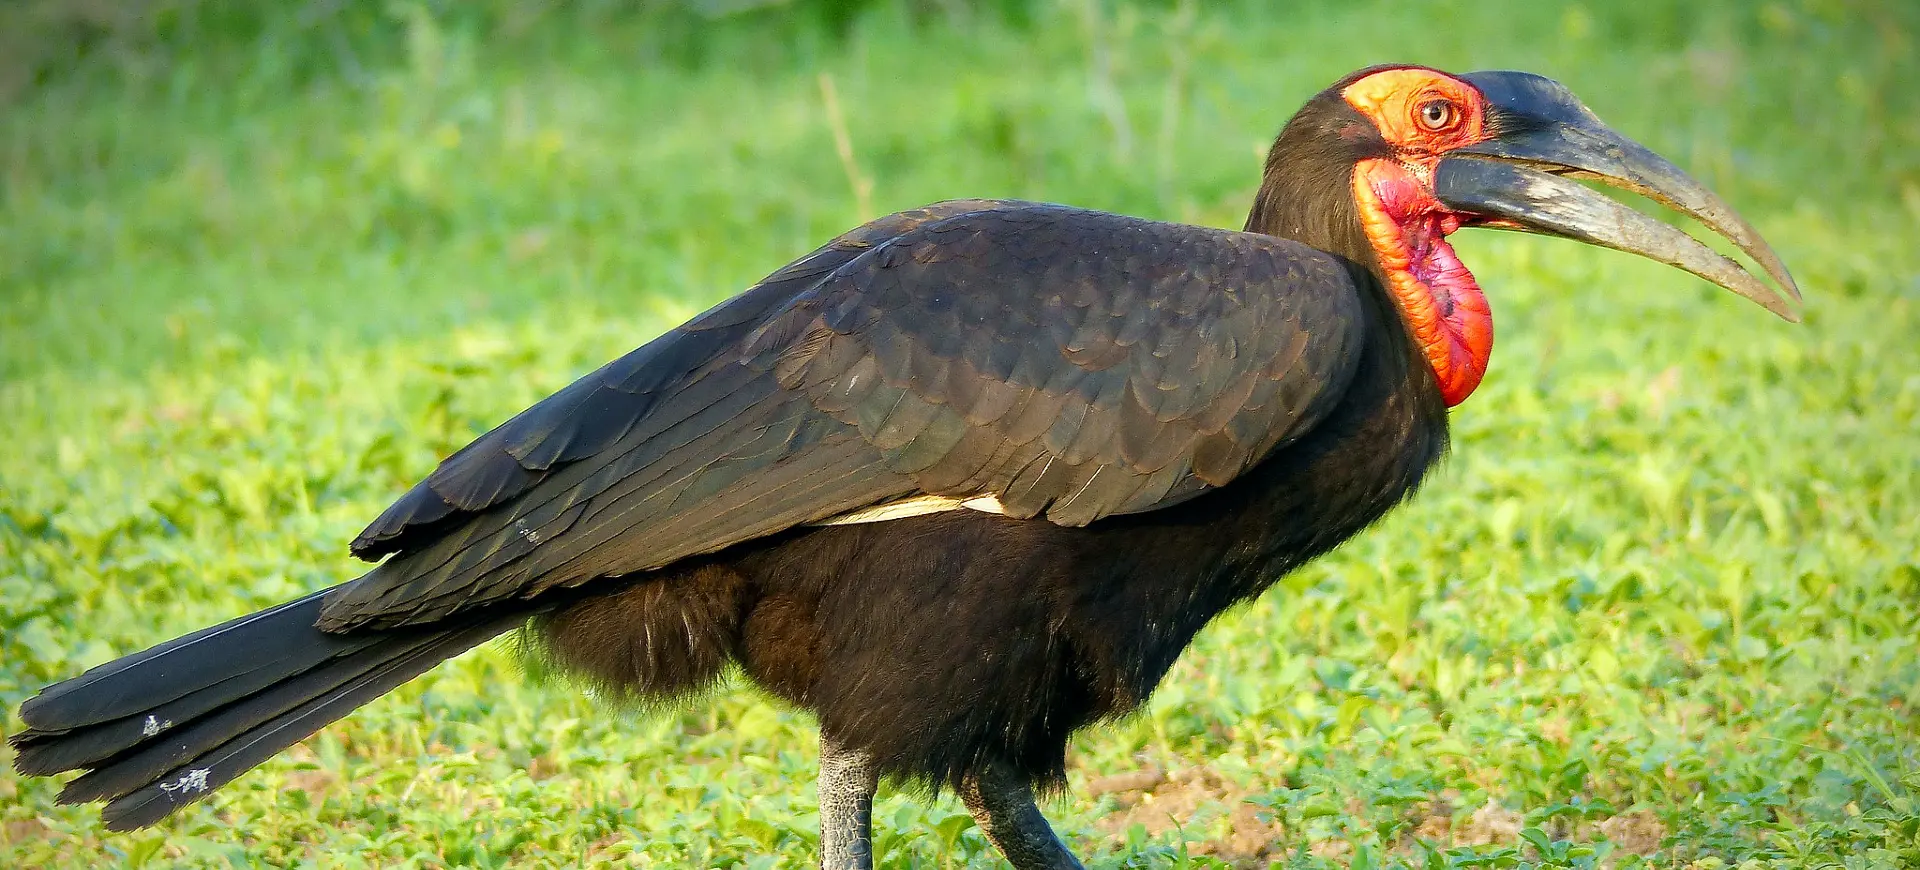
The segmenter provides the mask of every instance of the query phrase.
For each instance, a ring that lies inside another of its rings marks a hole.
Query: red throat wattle
[[[1363,227],[1376,254],[1400,314],[1423,351],[1449,408],[1460,403],[1474,391],[1486,371],[1493,342],[1491,313],[1484,294],[1444,237],[1460,227],[1460,218],[1440,205],[1416,176],[1414,168],[1394,160],[1376,159],[1359,162],[1354,171],[1353,185]]]

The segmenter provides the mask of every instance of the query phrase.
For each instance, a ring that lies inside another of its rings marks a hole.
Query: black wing
[[[996,496],[1006,513],[1069,525],[1168,505],[1223,484],[1315,423],[1344,391],[1361,339],[1358,293],[1338,258],[1285,240],[1032,203],[972,201],[945,203],[876,220],[791,265],[749,290],[542,401],[453,456],[371,525],[353,544],[357,555],[394,557],[331,594],[320,624],[329,630],[425,623],[468,608],[663,565],[796,526],[916,495]]]

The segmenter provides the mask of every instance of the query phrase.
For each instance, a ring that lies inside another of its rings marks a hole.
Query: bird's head
[[[1485,297],[1444,237],[1462,227],[1485,227],[1553,235],[1633,253],[1683,269],[1754,301],[1788,321],[1797,320],[1798,288],[1779,258],[1755,230],[1721,199],[1654,152],[1607,127],[1563,85],[1538,75],[1504,70],[1453,75],[1422,67],[1398,66],[1363,69],[1316,96],[1287,124],[1268,158],[1266,177],[1246,229],[1291,238],[1365,262],[1391,295],[1409,332],[1424,353],[1449,406],[1464,400],[1481,381],[1492,346],[1491,316]],[[1634,192],[1681,212],[1727,238],[1772,278],[1775,287],[1687,234],[1578,183],[1582,179]]]

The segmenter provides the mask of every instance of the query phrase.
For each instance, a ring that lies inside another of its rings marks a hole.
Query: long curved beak
[[[1757,303],[1789,322],[1799,322],[1800,291],[1782,261],[1756,230],[1721,199],[1659,155],[1605,126],[1561,84],[1533,74],[1501,71],[1470,74],[1462,78],[1480,88],[1492,108],[1487,124],[1495,136],[1483,143],[1456,149],[1438,163],[1433,180],[1435,196],[1447,207],[1474,217],[1473,225],[1558,236],[1636,254],[1685,270]],[[1592,190],[1573,179],[1591,180],[1643,195],[1699,221],[1749,255],[1774,282],[1774,286],[1684,232]]]

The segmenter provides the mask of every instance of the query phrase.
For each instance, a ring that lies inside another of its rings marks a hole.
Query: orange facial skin
[[[1343,98],[1356,109],[1371,119],[1387,142],[1414,155],[1425,154],[1428,168],[1445,151],[1484,141],[1484,101],[1478,91],[1469,84],[1433,70],[1410,68],[1384,70],[1364,77],[1348,86],[1342,93]],[[1449,101],[1460,113],[1453,124],[1439,129],[1431,129],[1421,123],[1418,113],[1425,104],[1435,99]]]
[[[1394,151],[1394,157],[1359,161],[1353,170],[1353,192],[1365,233],[1374,249],[1402,318],[1424,353],[1449,408],[1465,400],[1480,383],[1489,362],[1493,339],[1491,312],[1484,294],[1444,237],[1461,226],[1461,217],[1439,204],[1431,190],[1433,167],[1448,150],[1484,141],[1484,102],[1478,91],[1466,83],[1431,70],[1404,68],[1380,71],[1354,82],[1341,93],[1350,105],[1371,119]]]

